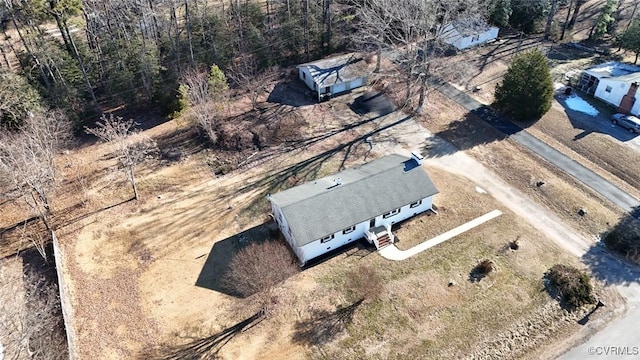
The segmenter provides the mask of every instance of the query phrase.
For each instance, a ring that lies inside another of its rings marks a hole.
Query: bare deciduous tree
[[[259,97],[266,92],[265,85],[279,74],[279,68],[275,66],[263,71],[259,71],[254,58],[249,59],[243,59],[232,65],[229,72],[229,79],[242,89],[246,89],[249,93],[252,104],[252,108],[255,109],[257,105]]]
[[[56,185],[55,156],[60,149],[71,138],[71,126],[66,117],[59,112],[51,111],[47,113],[36,113],[26,118],[23,125],[18,131],[5,133],[0,139],[0,176],[4,176],[4,181],[12,184],[14,188],[18,189],[29,208],[41,218],[48,232],[54,231],[51,221],[51,208],[50,199]],[[35,246],[41,248],[43,244]]]
[[[125,120],[121,117],[117,117],[110,114],[109,116],[103,115],[100,121],[96,122],[97,128],[85,128],[86,132],[94,135],[111,146],[119,162],[120,167],[133,189],[135,201],[139,199],[139,194],[137,186],[135,171],[135,167],[149,157],[157,148],[155,141],[139,131],[135,127],[135,121],[131,119]]]
[[[196,123],[213,143],[216,143],[218,138],[217,131],[217,114],[221,112],[224,107],[222,103],[226,94],[226,79],[216,65],[215,69],[212,67],[211,73],[201,70],[191,70],[185,73],[182,77],[182,82],[187,88],[187,98],[189,105],[188,114]]]
[[[475,30],[482,22],[483,15],[485,11],[477,0],[365,0],[358,5],[358,12],[362,21],[362,27],[358,36],[371,46],[376,47],[379,59],[383,48],[393,48],[391,57],[401,64],[401,70],[406,83],[406,97],[407,101],[412,98],[412,88],[414,84],[418,84],[420,89],[417,111],[420,112],[426,99],[427,86],[432,75],[437,74],[438,70],[450,72],[451,67],[443,65],[443,61],[436,61],[443,57],[447,46],[444,40],[451,35],[448,31],[448,25],[455,24],[457,30],[463,33]]]
[[[263,242],[250,244],[235,254],[230,263],[228,270],[223,276],[223,284],[237,293],[241,296],[246,297],[257,294],[263,311],[268,311],[272,302],[274,289],[277,284],[292,276],[299,271],[295,258],[287,246],[283,241],[268,240]]]

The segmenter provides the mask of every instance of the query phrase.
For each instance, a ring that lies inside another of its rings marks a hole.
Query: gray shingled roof
[[[437,194],[438,191],[424,169],[413,159],[399,155],[393,154],[354,168],[348,169],[333,175],[297,186],[270,196],[270,201],[280,207],[297,243],[301,246],[354,225],[416,201]],[[341,185],[334,185],[337,178],[341,179]]]
[[[329,86],[339,83],[345,82],[362,77],[368,76],[368,65],[360,55],[355,53],[347,54],[299,65],[297,67],[307,67],[318,88]]]

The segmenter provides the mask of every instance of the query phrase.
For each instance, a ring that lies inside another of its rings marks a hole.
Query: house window
[[[475,35],[473,35],[471,41],[474,42],[475,42],[479,41],[479,34]]]
[[[612,88],[611,86],[607,86],[605,90],[605,92],[610,93],[612,89]]]
[[[334,238],[334,234],[332,234],[330,235],[325,237],[321,239],[321,243],[325,243],[332,240]]]
[[[343,230],[342,232],[343,234],[347,234],[353,232],[355,230],[355,226],[356,225],[352,226]]]
[[[384,219],[397,215],[399,212],[400,214],[400,208],[399,208],[397,209],[396,209],[384,214],[383,217]]]
[[[410,204],[410,208],[414,208],[420,206],[422,204],[422,200],[418,200],[420,201],[417,201],[413,203]]]
[[[303,79],[306,79],[306,73],[304,72],[301,74],[303,75]]]

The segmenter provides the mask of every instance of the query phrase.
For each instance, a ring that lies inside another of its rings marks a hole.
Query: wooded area
[[[485,19],[500,27],[511,27],[526,32],[544,31],[547,37],[559,37],[559,21],[553,17],[561,10],[568,9],[567,18],[562,24],[562,33],[573,25],[585,0],[536,0],[526,1],[504,0],[408,1],[366,0],[245,0],[219,1],[199,0],[139,1],[119,0],[107,2],[91,0],[16,1],[8,0],[0,3],[3,39],[0,43],[0,77],[3,83],[0,93],[0,118],[3,123],[15,125],[38,107],[60,109],[76,124],[76,130],[99,119],[103,111],[125,106],[129,110],[152,110],[163,117],[182,111],[180,85],[188,83],[195,72],[208,72],[213,64],[222,70],[232,87],[247,86],[273,66],[286,66],[315,59],[343,50],[380,51],[384,48],[401,48],[408,53],[420,47],[430,50],[429,55],[443,55],[434,49],[427,49],[427,43],[437,41],[442,25],[460,20]],[[608,0],[601,19],[592,30],[595,38],[600,38],[610,31],[619,1]],[[410,72],[422,73],[433,71],[438,64],[423,57],[419,63],[408,67]]]
[[[38,93],[42,95],[43,106],[63,109],[77,120],[98,119],[102,109],[126,104],[130,108],[139,109],[158,106],[164,115],[178,110],[178,87],[184,75],[195,69],[209,69],[213,63],[236,76],[229,76],[231,80],[252,77],[268,67],[278,64],[289,64],[317,57],[344,47],[354,15],[346,10],[352,6],[327,0],[317,1],[190,1],[96,1],[63,0],[26,2],[8,1],[0,4],[4,41],[2,45],[2,74],[18,81],[14,86],[37,89],[21,96],[38,103]],[[11,63],[13,56],[18,59],[19,70]],[[15,121],[18,116],[9,113],[7,121]],[[4,74],[8,70],[18,70],[18,74]],[[44,31],[53,24],[57,31]]]

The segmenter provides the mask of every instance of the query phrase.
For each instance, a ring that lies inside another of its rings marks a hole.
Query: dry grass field
[[[59,236],[64,253],[65,279],[69,285],[74,312],[73,323],[77,332],[76,349],[79,358],[97,357],[110,359],[149,358],[149,348],[157,354],[194,353],[193,341],[203,341],[256,313],[254,298],[240,299],[226,293],[218,284],[232,255],[244,242],[267,235],[268,205],[264,195],[386,154],[399,141],[386,133],[376,137],[372,153],[359,138],[398,120],[395,114],[366,123],[348,108],[349,96],[316,106],[305,106],[295,110],[312,121],[301,130],[310,139],[321,139],[287,152],[276,152],[223,176],[216,177],[204,163],[209,155],[198,153],[177,164],[141,168],[141,203],[127,202],[64,226]],[[365,358],[450,357],[497,352],[498,356],[523,356],[540,344],[530,338],[565,337],[576,329],[573,315],[566,313],[545,293],[541,277],[546,269],[557,262],[579,265],[574,259],[487,194],[478,193],[473,182],[431,167],[429,172],[442,193],[435,198],[440,210],[439,216],[422,216],[401,225],[397,232],[403,249],[491,210],[500,208],[505,215],[405,262],[393,263],[362,247],[353,248],[288,279],[278,290],[274,314],[255,326],[237,335],[217,353],[227,359],[314,358]],[[385,290],[378,301],[351,306],[345,284],[345,273],[364,264],[374,268],[383,280]],[[436,96],[430,110],[437,115],[425,121],[431,126],[448,121],[460,111]],[[99,191],[89,191],[94,202],[106,205],[127,196],[128,188],[105,187]],[[470,271],[484,258],[494,261],[497,270],[479,282],[470,281]],[[152,136],[175,132],[182,125],[174,120],[150,130]],[[517,251],[505,250],[508,242],[518,239],[523,246]],[[363,125],[341,132],[342,126],[361,120]],[[499,345],[510,341],[511,350],[508,354]],[[514,148],[510,156],[527,157]],[[110,160],[98,157],[95,167]],[[479,145],[470,151],[482,153]],[[566,186],[560,178],[556,186]]]
[[[73,350],[79,358],[129,359],[170,358],[177,353],[192,359],[208,346],[223,359],[339,358],[350,359],[388,359],[460,357],[526,357],[543,348],[548,339],[565,339],[580,327],[574,321],[582,312],[568,314],[544,291],[543,272],[555,263],[580,264],[541,233],[489,195],[477,191],[474,182],[433,167],[427,169],[441,193],[436,198],[439,215],[418,217],[396,228],[400,248],[407,248],[494,209],[503,210],[503,216],[404,262],[390,262],[363,246],[352,248],[288,279],[277,288],[273,314],[222,343],[214,336],[257,313],[255,298],[235,298],[219,285],[233,253],[248,242],[269,236],[267,194],[399,150],[415,150],[415,128],[422,125],[471,154],[509,183],[549,209],[583,234],[594,236],[620,215],[597,196],[514,144],[433,91],[425,117],[410,119],[398,112],[383,116],[355,114],[348,105],[363,92],[356,92],[325,103],[300,106],[264,104],[265,113],[283,114],[251,124],[251,116],[237,117],[239,124],[298,141],[285,141],[260,152],[245,152],[237,170],[219,176],[213,173],[230,154],[204,150],[191,142],[183,119],[173,120],[146,131],[149,136],[185,150],[186,158],[179,162],[152,161],[139,169],[141,201],[126,201],[132,196],[120,173],[108,171],[115,165],[104,145],[90,145],[60,157],[64,187],[53,201],[63,257],[62,268],[74,310],[70,322],[78,336]],[[374,269],[385,283],[379,300],[359,304],[353,303],[346,288],[345,274],[365,264]],[[497,269],[479,282],[470,277],[472,269],[484,258],[493,261]],[[0,205],[17,215],[2,224],[11,224],[21,219],[18,202]],[[230,117],[239,116],[249,103],[237,102],[229,112]],[[507,249],[508,242],[518,239],[522,247],[516,251]],[[589,210],[585,218],[575,214],[580,206]],[[533,185],[540,179],[547,183],[542,189]],[[296,120],[279,128],[277,121]],[[295,127],[294,134],[282,132]]]

